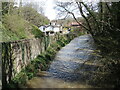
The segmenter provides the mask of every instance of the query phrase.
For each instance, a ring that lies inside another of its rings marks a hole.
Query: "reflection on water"
[[[89,35],[85,35],[83,36],[78,37],[73,40],[67,45],[60,50],[57,54],[54,61],[51,64],[49,69],[48,70],[44,72],[40,72],[38,76],[34,78],[27,83],[28,87],[39,88],[84,88],[93,87],[89,85],[88,84],[89,79],[91,79],[91,73],[89,73],[95,70],[96,65],[84,64],[83,63],[89,60],[91,60],[97,57],[92,54],[93,53],[95,49],[94,44],[94,42],[91,36]],[[83,68],[84,66],[84,70]]]

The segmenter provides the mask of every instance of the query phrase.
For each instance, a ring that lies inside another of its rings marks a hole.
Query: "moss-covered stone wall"
[[[13,78],[24,68],[33,60],[39,55],[43,53],[47,50],[47,48],[54,44],[57,40],[58,44],[64,36],[65,37],[67,42],[68,42],[74,38],[76,36],[72,35],[56,35],[54,36],[48,36],[40,38],[36,38],[24,40],[17,41],[11,42],[4,42],[0,43],[2,46],[2,84],[5,85],[11,82],[12,78]]]

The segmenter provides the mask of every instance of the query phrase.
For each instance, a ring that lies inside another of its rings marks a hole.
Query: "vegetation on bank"
[[[94,82],[99,82],[95,84],[98,85],[102,87],[110,87],[108,86],[118,87],[119,89],[120,83],[120,68],[119,70],[120,64],[120,47],[119,49],[120,43],[120,6],[120,2],[103,2],[100,0],[101,1],[96,3],[86,2],[88,1],[84,2],[62,2],[58,1],[56,4],[56,8],[62,13],[60,14],[68,14],[68,13],[72,15],[76,22],[78,22],[80,26],[82,26],[84,29],[85,30],[91,34],[94,40],[97,47],[100,51],[101,59],[100,57],[97,61],[98,63],[103,65],[104,66],[97,68],[99,69],[95,72],[98,72],[102,74],[98,74],[98,73],[93,76],[94,77],[96,78]],[[76,16],[75,11],[78,12],[80,13],[83,18],[83,22],[82,24],[80,19],[79,21],[75,16]],[[73,6],[75,7],[75,10],[73,8],[69,8]]]
[[[14,77],[10,83],[11,84],[6,85],[5,89],[6,88],[25,88],[25,86],[26,82],[37,75],[38,72],[39,74],[39,71],[43,71],[47,70],[49,66],[51,61],[54,60],[54,57],[58,50],[60,50],[60,48],[64,46],[70,42],[72,38],[64,37],[65,36],[61,36],[58,38],[60,39],[50,45],[45,52],[40,55],[36,56],[38,57],[31,61],[31,62],[28,66],[27,64],[27,68],[26,66],[18,75]]]
[[[21,7],[17,9],[16,8],[16,12],[15,11],[13,12],[17,13],[20,11],[20,14],[18,14],[22,16],[20,17],[22,17],[26,20],[35,25],[38,27],[42,26],[40,25],[45,25],[49,24],[50,21],[49,20],[47,17],[39,13],[33,8],[31,7],[33,6],[28,6],[30,5],[22,7]]]
[[[11,41],[15,40],[26,39],[26,38],[28,39],[36,37],[40,37],[44,35],[43,34],[39,29],[38,27],[28,22],[22,18],[17,15],[4,15],[3,22],[4,23],[0,25],[0,29],[1,27],[0,31],[2,32],[2,42]]]
[[[0,25],[1,38],[0,42],[12,41],[16,40],[25,39],[35,38],[39,38],[43,36],[43,34],[39,29],[38,27],[41,25],[48,24],[49,22],[49,20],[43,15],[39,13],[33,8],[31,7],[33,6],[27,6],[15,7],[13,2],[2,2],[2,19]]]
[[[39,28],[34,25],[30,24],[22,19],[18,22],[16,21],[15,21],[12,23],[7,22],[5,26],[1,25],[0,26],[1,38],[0,42],[5,42],[17,40],[24,39],[38,38],[43,37],[44,34],[39,30]],[[4,27],[8,25],[12,27],[6,28]],[[15,23],[19,23],[19,25],[18,25]],[[15,24],[17,25],[14,26],[12,25]]]

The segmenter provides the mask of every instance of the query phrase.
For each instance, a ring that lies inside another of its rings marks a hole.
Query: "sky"
[[[47,18],[48,16],[48,19],[52,20],[56,19],[57,14],[56,13],[55,8],[54,10],[55,2],[54,1],[56,0],[33,0],[35,1],[31,0],[22,0],[24,3],[24,1],[29,3],[32,2],[37,2],[39,4],[40,3],[41,5],[41,2],[45,2],[45,5],[43,6],[44,8],[44,13]],[[17,2],[16,6],[19,6],[19,1],[21,0],[14,0]]]
[[[57,11],[54,9],[55,3],[56,0],[22,0],[23,4],[25,2],[30,3],[30,2],[34,3],[32,2],[39,4],[37,5],[42,5],[40,6],[44,7],[44,14],[48,19],[52,20],[57,19]],[[68,2],[73,1],[75,0],[58,0],[56,1]],[[94,1],[93,0],[82,0],[85,1],[92,2]],[[18,3],[19,6],[19,3],[17,2],[20,2],[20,0],[14,0]],[[81,14],[76,14],[78,18],[78,16]],[[99,1],[98,0],[94,0],[95,1]],[[42,4],[43,1],[44,4]]]
[[[22,0],[23,4],[25,2],[31,3],[29,2],[37,2],[37,4],[41,4],[41,2],[45,2],[45,5],[43,6],[44,8],[44,14],[48,19],[53,20],[58,19],[57,15],[58,17],[57,12],[54,8],[55,4],[55,1],[60,1],[65,2],[74,1],[72,0]],[[20,0],[14,0],[18,3],[19,6],[19,3],[17,2],[20,2]],[[64,17],[64,16],[63,15],[63,17]]]
[[[54,0],[47,0],[45,6],[45,16],[46,16],[51,20],[57,19],[56,18],[56,10],[55,12],[54,7],[55,5]]]

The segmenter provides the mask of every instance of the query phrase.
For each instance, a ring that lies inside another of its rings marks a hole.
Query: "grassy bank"
[[[26,82],[36,76],[39,71],[43,71],[47,70],[51,62],[54,58],[54,57],[57,52],[58,51],[62,48],[60,47],[66,46],[64,45],[68,44],[71,40],[72,39],[67,37],[61,36],[58,38],[60,39],[50,45],[47,49],[46,52],[42,53],[42,54],[37,56],[37,58],[36,58],[33,60],[32,60],[30,64],[26,67],[15,77],[14,77],[10,83],[11,84],[8,84],[6,88],[20,88],[25,86]]]
[[[0,42],[5,42],[18,40],[25,39],[29,39],[38,37],[39,39],[42,35],[43,37],[43,34],[39,29],[38,27],[25,20],[18,15],[4,15],[3,22],[1,23],[0,21],[0,30],[1,38]]]

